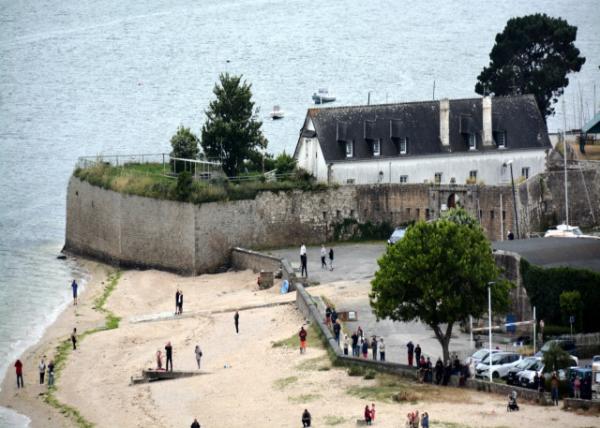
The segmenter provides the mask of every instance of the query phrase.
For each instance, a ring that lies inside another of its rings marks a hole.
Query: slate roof
[[[314,133],[302,127],[299,137],[304,138],[316,135],[320,144],[326,162],[373,159],[372,143],[376,138],[381,140],[381,155],[376,158],[405,157],[464,152],[470,151],[465,139],[465,134],[475,134],[477,141],[477,151],[498,150],[495,146],[484,148],[482,142],[482,98],[450,100],[449,134],[450,138],[450,147],[443,147],[439,138],[440,128],[440,100],[393,104],[316,108],[308,108],[307,117],[311,119],[315,129]],[[492,97],[492,131],[506,132],[506,150],[525,149],[545,149],[551,147],[546,126],[532,95],[501,97]],[[354,141],[354,153],[351,159],[346,158],[345,151],[346,141]],[[399,142],[408,136],[407,155],[399,155]]]

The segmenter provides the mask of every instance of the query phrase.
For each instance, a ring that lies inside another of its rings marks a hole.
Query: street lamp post
[[[493,282],[488,282],[488,318],[489,328],[488,332],[489,336],[489,348],[488,363],[489,381],[492,382],[492,321],[491,298],[491,286],[496,283],[492,281]]]
[[[513,160],[509,160],[503,165],[507,165],[510,166],[511,183],[512,189],[513,200],[513,204],[515,220],[515,224],[516,236],[518,240],[520,238],[519,229],[519,224],[518,217],[516,196],[514,180],[513,171]]]

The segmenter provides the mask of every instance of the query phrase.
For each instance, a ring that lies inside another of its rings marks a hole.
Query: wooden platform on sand
[[[163,380],[170,380],[194,376],[205,374],[205,373],[199,370],[190,371],[176,370],[171,371],[151,369],[142,370],[142,375],[139,377],[131,377],[131,385],[136,384],[149,382]]]

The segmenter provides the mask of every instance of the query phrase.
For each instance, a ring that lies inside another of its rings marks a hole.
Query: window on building
[[[435,184],[441,184],[442,180],[442,174],[441,172],[437,172],[436,174],[435,172],[435,178],[434,180]]]
[[[400,154],[402,154],[402,155],[407,153],[408,139],[408,137],[403,138],[405,139],[401,139],[400,144]]]
[[[525,179],[527,179],[529,178],[530,168],[528,167],[523,167],[521,171],[521,176],[525,177]]]
[[[411,208],[406,208],[406,212],[407,216],[410,216],[411,214]]]
[[[416,218],[419,219],[420,217],[420,208],[416,208]]]
[[[490,216],[491,220],[494,220],[495,215],[494,210],[491,210],[490,212]]]
[[[408,175],[401,175],[400,178],[400,183],[406,184],[408,181]]]
[[[498,149],[499,148],[505,148],[506,146],[506,132],[502,131],[498,131],[493,133],[495,142]]]
[[[502,220],[505,221],[506,219],[506,211],[503,210],[502,213]]]
[[[355,184],[355,179],[347,179],[346,182],[346,184]]]
[[[373,155],[376,156],[380,156],[381,152],[380,138],[373,141]]]
[[[469,150],[476,150],[476,134],[469,134],[468,139]]]
[[[351,141],[347,141],[346,144],[346,157],[349,158],[353,157],[353,142]]]
[[[425,209],[425,219],[428,220],[430,219],[430,211],[429,209]]]
[[[469,178],[472,180],[476,180],[477,178],[477,170],[471,170],[469,173]]]

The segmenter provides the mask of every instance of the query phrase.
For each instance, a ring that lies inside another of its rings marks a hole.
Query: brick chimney
[[[440,140],[443,147],[450,147],[449,116],[449,99],[445,98],[440,100]]]
[[[482,138],[484,147],[490,147],[494,145],[493,139],[492,128],[492,100],[490,96],[484,96],[482,99]]]

